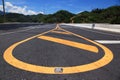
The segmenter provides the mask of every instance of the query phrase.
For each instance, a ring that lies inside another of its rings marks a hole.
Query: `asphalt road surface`
[[[44,25],[39,25],[27,27],[16,28],[14,29],[0,30],[0,80],[120,80],[120,41],[120,34],[96,30],[89,29],[70,26],[66,26],[53,24],[46,24]],[[109,43],[104,43],[105,40],[109,41]],[[99,41],[103,41],[104,42],[99,42]]]

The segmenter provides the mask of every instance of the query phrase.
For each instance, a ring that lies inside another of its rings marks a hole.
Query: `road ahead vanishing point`
[[[120,63],[119,65],[120,59],[119,49],[120,45],[119,41],[120,39],[120,35],[116,33],[107,32],[103,31],[81,28],[70,26],[50,24],[48,25],[42,25],[27,27],[19,28],[11,30],[1,30],[0,35],[0,45],[1,43],[0,52],[0,65],[1,63],[0,70],[0,80],[120,80],[120,75],[119,77],[120,71]]]

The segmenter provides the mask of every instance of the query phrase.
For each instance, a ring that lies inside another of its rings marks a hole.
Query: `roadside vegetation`
[[[94,9],[91,11],[85,11],[78,14],[74,14],[68,11],[64,10],[57,11],[56,13],[50,14],[46,14],[30,15],[26,15],[15,13],[6,13],[6,22],[32,22],[47,23],[68,23],[72,22],[77,23],[107,23],[116,24],[120,24],[120,6],[112,6],[110,7],[105,9],[101,9],[97,8],[98,9]],[[0,11],[0,23],[4,22],[3,21],[3,13],[4,12]]]

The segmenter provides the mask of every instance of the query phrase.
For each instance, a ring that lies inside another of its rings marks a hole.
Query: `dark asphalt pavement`
[[[50,74],[36,73],[23,70],[16,68],[7,63],[3,58],[3,55],[6,49],[15,43],[28,38],[44,32],[55,28],[56,26],[56,24],[46,24],[44,25],[40,25],[27,27],[23,27],[14,29],[0,30],[0,80],[120,80],[120,52],[119,47],[120,49],[120,44],[107,44],[103,45],[110,49],[113,53],[114,57],[112,61],[108,64],[100,68],[90,71],[77,73],[71,74]],[[48,33],[43,35],[45,36],[49,36],[62,39],[68,40],[81,43],[92,45],[97,47],[99,50],[98,54],[92,52],[77,48],[68,46],[45,40],[38,38],[37,37],[26,42],[16,47],[13,52],[13,56],[14,56],[18,59],[24,62],[36,65],[52,67],[54,66],[61,67],[68,67],[87,64],[94,62],[100,59],[104,56],[104,51],[98,46],[97,46],[94,44],[84,40],[84,39],[77,37],[73,35],[66,34],[62,34],[51,32]],[[94,41],[95,40],[120,40],[120,34],[116,33],[107,32],[103,31],[95,30],[88,29],[75,27],[71,26],[59,26],[62,28],[71,32],[78,34]]]

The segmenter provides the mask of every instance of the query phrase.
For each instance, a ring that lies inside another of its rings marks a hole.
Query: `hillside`
[[[57,12],[56,13],[47,15],[44,19],[46,20],[43,22],[47,22],[50,23],[48,22],[52,23],[57,22],[61,23],[62,22],[69,23],[70,22],[70,18],[76,15],[64,10],[61,10]]]
[[[70,18],[76,15],[74,14],[64,10],[61,10],[53,14],[44,15],[46,14],[31,15],[26,15],[15,13],[7,13],[6,16],[6,22],[37,22],[52,23],[63,22],[67,23],[70,22]],[[1,20],[3,16],[1,14],[0,19],[1,17],[0,22],[2,22],[2,20]]]
[[[6,22],[37,22],[52,23],[61,23],[61,22],[65,23],[69,23],[73,21],[75,23],[109,23],[116,24],[120,24],[120,6],[111,6],[111,7],[104,9],[94,9],[91,11],[85,11],[78,14],[74,14],[68,11],[64,10],[57,11],[56,13],[50,14],[46,14],[30,15],[26,15],[15,13],[7,13],[6,16]],[[3,15],[1,14],[3,14],[0,10],[0,22],[3,22]]]
[[[120,24],[120,6],[113,6],[111,7],[110,7],[106,9],[98,9],[98,8],[91,11],[92,12],[85,11],[81,13],[78,14],[71,19],[76,23],[109,23],[116,24]]]

